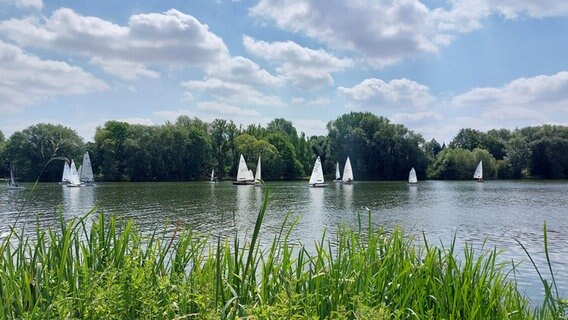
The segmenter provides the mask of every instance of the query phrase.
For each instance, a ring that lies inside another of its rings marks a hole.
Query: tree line
[[[85,143],[75,130],[59,125],[40,123],[14,133],[7,140],[0,130],[0,176],[9,176],[9,162],[16,168],[16,176],[23,181],[60,181],[64,159],[73,159],[79,164],[85,151],[89,151],[96,181],[186,181],[206,179],[213,168],[220,179],[233,179],[236,175],[240,153],[244,155],[250,168],[255,170],[257,158],[262,157],[263,180],[291,180],[304,178],[310,174],[316,157],[320,156],[325,174],[331,177],[335,171],[337,161],[342,168],[346,158],[350,157],[356,180],[405,180],[411,167],[416,169],[419,179],[470,179],[478,162],[483,159],[485,178],[527,178],[568,179],[568,126],[544,125],[513,130],[497,129],[484,132],[469,128],[460,130],[448,145],[441,145],[434,139],[427,141],[419,134],[401,125],[368,112],[352,112],[327,123],[327,135],[305,137],[305,133],[299,133],[290,121],[280,118],[274,119],[264,127],[260,125],[238,126],[232,121],[217,119],[209,123],[196,118],[181,115],[176,121],[158,125],[142,125],[110,120],[96,130],[93,142]]]

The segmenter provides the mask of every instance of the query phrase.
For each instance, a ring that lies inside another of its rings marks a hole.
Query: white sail
[[[256,169],[255,178],[255,183],[260,183],[261,179],[261,157],[259,156],[257,165]]]
[[[83,172],[82,167],[83,169],[82,165],[82,163],[77,170],[79,176],[81,181],[82,181],[82,170]]]
[[[67,183],[69,179],[70,167],[70,166],[65,160],[64,165],[63,172],[61,182],[66,183]]]
[[[12,164],[10,162],[10,178],[9,185],[11,186],[16,184],[15,181],[14,175],[13,168]]]
[[[309,181],[309,185],[323,184],[324,182],[323,170],[322,169],[320,157],[318,156],[315,162],[311,176]]]
[[[483,169],[482,160],[481,160],[478,165],[474,173],[473,178],[477,180],[483,180]]]
[[[254,179],[250,174],[249,176],[249,170],[247,166],[243,155],[241,153],[240,158],[239,165],[237,175],[237,180],[238,182],[251,181]]]
[[[335,180],[340,180],[341,178],[339,164],[340,163],[336,162],[336,169],[335,176]]]
[[[414,184],[418,182],[415,169],[412,167],[409,173],[408,182],[409,183]]]
[[[19,190],[24,189],[24,187],[20,187],[16,182],[14,176],[14,171],[12,163],[9,164],[10,174],[10,179],[7,186],[8,190]]]
[[[349,183],[353,181],[354,180],[353,173],[351,165],[350,159],[351,158],[347,157],[343,173],[342,181],[345,182]]]
[[[210,181],[214,181],[215,180],[214,173],[214,169],[212,169],[210,180]]]
[[[80,185],[80,178],[73,159],[72,161],[71,159],[69,178],[69,186],[76,186]]]
[[[89,154],[87,151],[84,155],[83,160],[82,167],[81,165],[81,170],[79,170],[80,180],[84,182],[90,183],[94,181],[94,179],[91,162],[90,159]]]

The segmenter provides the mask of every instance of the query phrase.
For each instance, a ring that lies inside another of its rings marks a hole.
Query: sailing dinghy
[[[481,159],[477,166],[475,171],[473,177],[477,182],[483,182],[483,168],[482,161]]]
[[[326,187],[327,185],[324,180],[323,172],[320,157],[318,156],[315,162],[308,186],[311,187]]]
[[[254,184],[254,177],[252,173],[248,168],[245,161],[244,157],[241,153],[240,158],[239,165],[237,173],[237,180],[232,182],[235,185],[250,185]]]
[[[354,180],[352,168],[351,164],[350,159],[348,156],[344,167],[344,168],[342,180],[343,183],[351,184],[353,181]]]
[[[409,173],[408,182],[410,184],[417,184],[418,181],[417,178],[415,169],[412,167]]]

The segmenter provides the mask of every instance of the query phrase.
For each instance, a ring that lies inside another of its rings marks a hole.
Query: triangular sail
[[[342,181],[345,182],[351,182],[354,180],[353,173],[351,165],[350,159],[351,158],[347,157],[343,173]]]
[[[254,181],[254,175],[251,169],[248,170],[247,181]]]
[[[80,184],[80,178],[73,159],[72,161],[71,159],[70,170],[69,179],[69,183],[72,184],[76,185]]]
[[[341,178],[339,164],[340,163],[336,162],[336,167],[335,178],[336,180],[340,180]]]
[[[239,165],[237,175],[237,181],[249,181],[253,180],[253,176],[249,176],[249,170],[247,166],[243,155],[241,153],[240,158]]]
[[[256,170],[255,177],[255,182],[260,183],[261,179],[261,157],[259,156]]]
[[[92,182],[95,180],[94,179],[90,157],[88,152],[86,152],[83,158],[83,162],[81,168],[82,168],[79,172],[80,176],[80,180],[86,182]]]
[[[473,178],[477,180],[482,180],[483,178],[483,168],[482,161],[480,161],[474,173]]]
[[[214,169],[212,169],[210,180],[210,181],[214,181],[214,177],[215,179],[214,174]]]
[[[411,183],[417,183],[417,179],[416,172],[414,168],[411,168],[411,169],[409,173],[408,182]]]
[[[61,182],[68,182],[69,178],[70,169],[70,165],[65,160],[64,165],[63,172]]]
[[[321,163],[320,157],[318,156],[315,162],[311,176],[309,182],[310,185],[315,184],[324,183],[324,178]]]
[[[12,163],[10,163],[10,178],[9,185],[12,186],[16,185],[14,176],[14,172]]]
[[[79,176],[81,181],[83,181],[82,176],[82,174],[83,168],[82,163],[77,170]]]

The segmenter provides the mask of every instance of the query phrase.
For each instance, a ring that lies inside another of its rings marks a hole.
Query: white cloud
[[[62,95],[81,94],[109,90],[107,84],[79,68],[60,61],[44,60],[32,55],[13,45],[0,41],[0,96],[0,110],[4,112],[16,112],[27,106]]]
[[[261,115],[259,112],[253,109],[242,109],[238,107],[223,103],[213,102],[202,102],[197,104],[198,111],[199,110],[219,115],[230,116],[230,117],[234,116],[241,117],[260,117]]]
[[[323,135],[327,134],[326,122],[322,120],[316,119],[292,119],[291,121],[298,132],[304,132],[308,138],[310,136]]]
[[[433,6],[431,1],[409,0],[396,1],[388,0],[361,0],[353,1],[331,0],[326,1],[316,0],[261,0],[248,11],[250,15],[260,20],[274,22],[276,26],[284,30],[303,34],[334,49],[357,52],[370,64],[378,68],[420,55],[437,52],[440,46],[447,45],[454,39],[457,33],[469,32],[482,27],[485,20],[492,15],[499,15],[507,19],[522,17],[540,18],[554,16],[568,16],[568,2],[553,0],[449,0],[443,2],[444,7],[429,8],[426,4]]]
[[[313,99],[309,100],[305,98],[301,97],[295,97],[291,99],[291,103],[295,105],[308,106],[320,106],[327,105],[331,104],[331,100],[329,98],[325,97],[320,97]]]
[[[564,16],[568,15],[568,2],[564,1],[550,0],[541,0],[537,1],[531,0],[493,0],[491,1],[485,0],[493,6],[494,10],[502,14],[507,18],[511,19],[515,19],[521,16],[526,16],[538,18],[560,16]],[[468,0],[473,1],[475,0]]]
[[[42,19],[31,17],[20,19],[12,19],[0,22],[0,34],[9,39],[23,46],[53,50],[69,54],[88,56],[101,66],[120,65],[122,70],[112,72],[112,68],[105,69],[123,77],[135,79],[140,76],[155,77],[155,72],[147,70],[144,64],[173,64],[203,66],[215,63],[228,56],[228,50],[223,41],[209,30],[208,26],[200,22],[192,16],[173,9],[160,13],[139,14],[131,16],[127,26],[120,26],[97,17],[83,16],[67,8],[55,10],[50,17]],[[125,70],[129,67],[133,68],[132,72]]]
[[[441,120],[445,117],[439,113],[431,111],[423,111],[425,112],[409,113],[397,113],[390,117],[393,122],[406,124],[407,123],[428,122],[434,120]]]
[[[238,56],[238,57],[227,58],[227,59],[217,64],[210,65],[206,70],[207,76],[218,78],[229,81],[239,83],[243,83],[253,85],[258,85],[281,86],[284,82],[282,78],[273,76],[267,71],[259,67],[259,65],[246,58]]]
[[[127,80],[135,80],[141,77],[152,78],[157,78],[160,76],[157,72],[147,69],[143,64],[129,61],[121,60],[104,60],[99,57],[91,58],[91,63],[100,67],[106,72],[113,75],[117,76],[122,79]]]
[[[248,53],[271,62],[278,64],[277,71],[296,87],[308,89],[314,89],[333,84],[332,72],[342,71],[353,66],[354,62],[350,59],[344,58],[345,59],[338,58],[324,51],[323,49],[315,50],[303,47],[292,41],[282,42],[274,42],[270,43],[263,41],[258,41],[246,35],[243,39],[243,44]]]
[[[481,108],[484,110],[493,110],[506,108],[511,110],[515,108],[529,108],[537,110],[544,108],[555,110],[565,109],[568,103],[568,72],[564,71],[551,76],[541,75],[530,78],[519,78],[501,87],[496,87],[476,88],[470,91],[456,96],[452,99],[452,103],[458,107]]]
[[[226,102],[234,104],[268,106],[277,106],[279,107],[284,105],[280,97],[271,95],[265,95],[249,86],[230,82],[223,81],[219,79],[209,79],[205,81],[187,81],[182,83],[182,86],[191,91],[197,91],[206,93],[211,95],[217,99]]]
[[[426,52],[437,52],[437,47],[430,38],[428,32],[425,27],[430,10],[418,0],[392,1],[350,1],[332,0],[328,1],[290,0],[261,0],[257,5],[250,9],[250,14],[255,17],[274,21],[278,27],[295,32],[302,33],[323,43],[334,49],[357,51],[370,62],[375,65],[381,66],[395,62],[403,58]]]
[[[387,83],[380,79],[371,78],[365,80],[351,88],[339,87],[338,92],[344,95],[351,100],[352,105],[360,107],[378,107],[396,109],[425,109],[435,98],[429,94],[429,87],[404,78],[392,80]]]
[[[168,110],[164,110],[153,112],[152,115],[158,117],[162,118],[168,121],[172,122],[176,121],[178,117],[184,115],[182,116],[194,117],[194,114],[190,111],[186,109],[179,109],[175,111]]]
[[[0,3],[4,3],[14,5],[18,8],[26,9],[28,8],[41,10],[43,7],[43,1],[41,0],[0,0]]]

